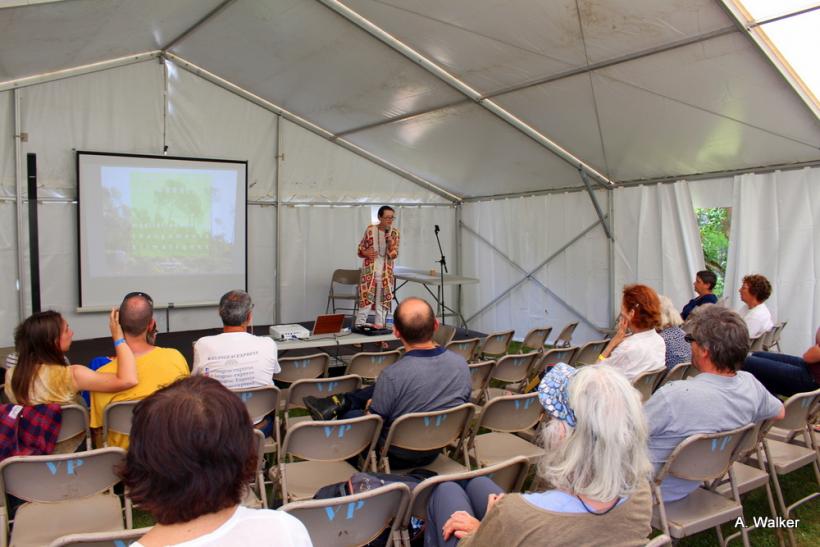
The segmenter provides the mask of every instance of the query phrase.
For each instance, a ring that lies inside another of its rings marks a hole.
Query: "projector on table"
[[[310,332],[303,326],[296,324],[288,324],[284,325],[274,325],[269,327],[270,336],[277,340],[305,339],[310,337]]]

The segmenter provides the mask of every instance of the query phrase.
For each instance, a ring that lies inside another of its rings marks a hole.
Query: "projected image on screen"
[[[165,299],[154,297],[155,301],[181,303],[211,301],[221,295],[220,290],[245,287],[245,164],[199,160],[177,160],[165,158],[80,154],[81,253],[81,297],[83,303],[116,302],[115,295],[125,285],[167,294]]]

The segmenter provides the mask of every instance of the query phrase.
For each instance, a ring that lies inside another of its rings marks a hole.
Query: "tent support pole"
[[[608,316],[611,322],[615,316],[615,310],[618,309],[615,301],[617,292],[615,285],[615,242],[614,237],[608,240],[608,281],[609,283]],[[607,195],[608,199],[608,216],[610,225],[610,229],[614,231],[614,192],[610,191]]]
[[[14,126],[15,158],[16,206],[17,264],[18,318],[22,320],[26,315],[24,280],[25,269],[24,254],[25,240],[23,210],[24,212],[23,194],[24,182],[23,178],[22,143],[24,136],[22,132],[21,111],[22,99],[17,88],[13,92]]]
[[[282,208],[280,202],[280,185],[282,165],[282,133],[281,116],[276,115],[276,127],[277,145],[275,153],[276,164],[275,179],[276,214],[275,231],[276,229],[275,238],[274,293],[275,302],[274,309],[274,324],[280,324],[281,320],[281,265],[280,252],[282,227],[281,216]]]
[[[456,275],[462,275],[462,232],[461,228],[462,224],[462,203],[455,204],[455,260],[455,269]],[[462,285],[456,285],[456,298],[455,307],[459,316],[463,317],[462,304]]]
[[[605,216],[596,197],[591,184],[587,175],[583,170],[579,169],[580,176],[586,188],[588,194],[592,202],[593,206],[600,221],[608,239],[612,241],[612,236],[610,228]]]

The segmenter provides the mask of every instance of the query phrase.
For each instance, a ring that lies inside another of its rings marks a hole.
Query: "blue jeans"
[[[500,494],[504,491],[488,477],[476,477],[468,481],[446,482],[438,485],[434,490],[428,501],[427,512],[427,525],[425,529],[425,547],[455,547],[459,541],[453,533],[446,542],[443,538],[442,528],[453,513],[457,511],[464,511],[480,520],[485,516],[489,494]]]
[[[775,395],[790,396],[798,393],[812,391],[819,388],[813,377],[806,362],[801,357],[769,352],[756,352],[745,359],[742,369],[752,374],[771,393]]]

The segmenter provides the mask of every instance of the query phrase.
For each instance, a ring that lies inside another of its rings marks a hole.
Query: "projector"
[[[310,337],[310,332],[303,326],[296,324],[287,324],[285,325],[274,325],[269,327],[270,336],[275,339],[278,340],[305,339]]]

